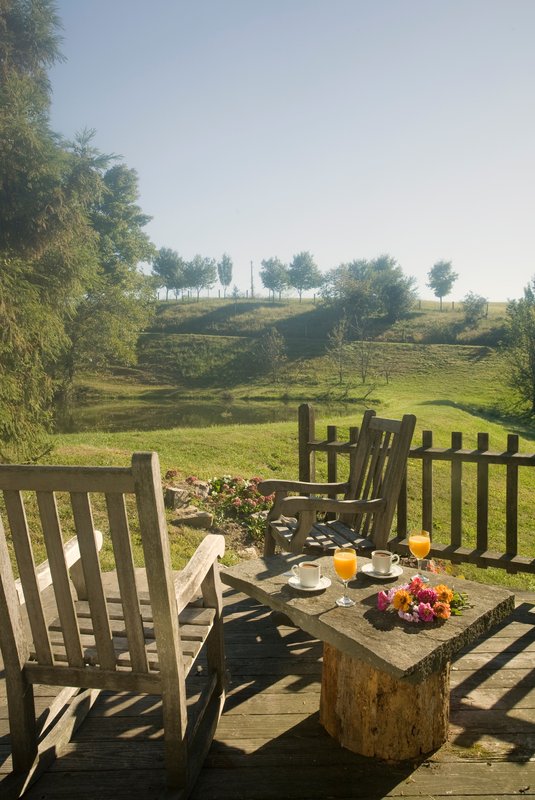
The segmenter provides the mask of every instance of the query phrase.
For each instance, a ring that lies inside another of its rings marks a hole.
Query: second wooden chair
[[[266,480],[259,484],[259,490],[265,495],[275,494],[275,500],[267,518],[264,555],[272,555],[278,545],[283,551],[295,553],[307,552],[318,555],[342,547],[354,546],[361,550],[382,549],[386,547],[405,471],[416,418],[410,414],[404,415],[401,421],[376,417],[374,410],[367,410],[364,415],[357,442],[350,458],[350,473],[347,481],[339,483],[324,483],[283,480]]]

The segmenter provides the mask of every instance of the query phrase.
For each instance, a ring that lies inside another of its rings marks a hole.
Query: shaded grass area
[[[214,299],[197,302],[169,301],[159,303],[150,331],[162,333],[195,334],[252,337],[260,335],[274,325],[288,339],[325,340],[327,334],[340,319],[340,311],[317,300],[304,299],[300,302],[294,299],[273,302],[266,300],[218,300]],[[394,341],[404,341],[428,343],[451,343],[455,341],[466,344],[495,345],[502,335],[505,321],[506,303],[488,303],[488,315],[480,320],[476,326],[466,326],[461,302],[452,305],[445,302],[441,312],[437,301],[418,301],[411,312],[405,318],[394,324],[382,318],[369,319],[366,323],[366,336]]]
[[[448,416],[448,408],[460,408],[486,419],[513,418],[513,396],[504,381],[505,359],[492,348],[472,346],[426,345],[377,342],[370,343],[364,355],[358,342],[348,345],[343,356],[342,382],[330,355],[290,358],[279,367],[275,381],[254,355],[253,348],[245,350],[239,340],[222,337],[204,337],[202,350],[188,337],[151,337],[137,372],[131,370],[128,375],[85,376],[83,392],[77,403],[59,422],[63,431],[136,428],[147,430],[156,427],[215,425],[239,420],[248,423],[282,420],[292,417],[292,408],[302,402],[312,402],[331,414],[358,413],[370,406],[386,412],[407,398],[429,406],[427,416]],[[369,358],[364,376],[363,357]]]

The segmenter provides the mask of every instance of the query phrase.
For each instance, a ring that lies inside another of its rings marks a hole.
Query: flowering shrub
[[[400,617],[409,622],[432,622],[436,620],[446,620],[452,615],[461,615],[464,608],[469,607],[468,598],[465,593],[458,593],[443,583],[433,588],[427,586],[419,576],[415,576],[409,583],[378,593],[377,604],[380,611],[396,610]]]
[[[263,478],[257,477],[246,479],[239,476],[233,477],[227,475],[219,477],[214,477],[208,483],[208,498],[216,516],[222,521],[229,518],[235,520],[249,532],[255,540],[263,537],[266,513],[273,501],[273,495],[265,497],[258,491],[258,485]]]

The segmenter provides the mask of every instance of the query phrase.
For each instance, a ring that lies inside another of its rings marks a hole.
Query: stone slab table
[[[320,701],[320,721],[329,733],[343,746],[359,754],[395,761],[416,758],[434,750],[446,741],[449,721],[449,670],[452,657],[460,650],[484,634],[514,611],[514,595],[506,589],[428,573],[430,587],[445,582],[449,587],[468,594],[471,607],[445,621],[415,624],[404,621],[394,612],[382,612],[377,609],[378,590],[404,584],[417,572],[406,566],[398,579],[377,581],[360,570],[370,560],[360,556],[358,574],[348,587],[349,596],[357,602],[352,608],[339,608],[334,601],[342,594],[342,584],[335,574],[331,556],[314,559],[288,554],[243,561],[234,567],[221,567],[221,578],[224,583],[252,597],[272,609],[283,613],[297,626],[324,643],[324,652]],[[287,573],[291,566],[304,560],[320,561],[322,574],[332,579],[331,587],[315,592],[304,592],[289,586]]]

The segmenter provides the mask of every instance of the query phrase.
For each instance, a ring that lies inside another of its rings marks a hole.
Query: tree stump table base
[[[417,758],[440,747],[447,740],[449,715],[449,664],[416,683],[398,679],[373,667],[365,662],[349,655],[324,642],[324,650],[320,710],[320,721],[330,735],[346,748],[359,754],[391,761],[399,761]]]

